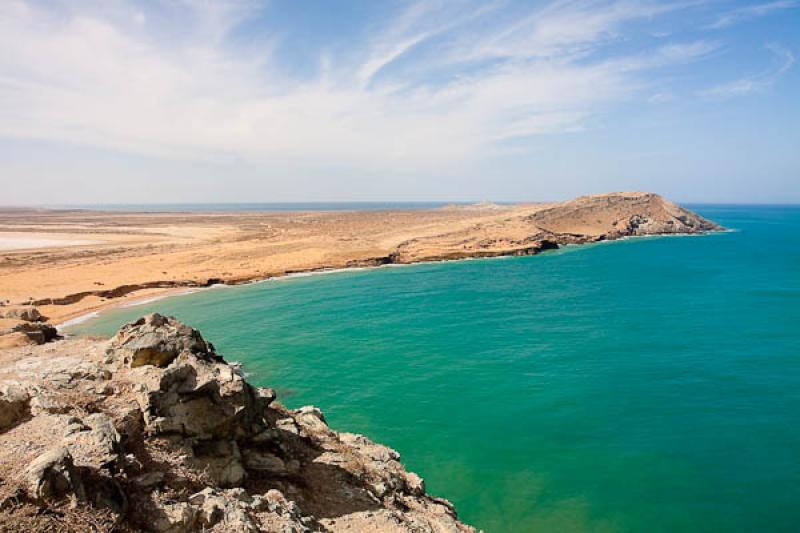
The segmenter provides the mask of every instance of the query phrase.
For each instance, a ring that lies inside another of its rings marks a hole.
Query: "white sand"
[[[72,246],[98,244],[100,241],[67,239],[38,238],[32,237],[0,236],[0,250],[6,251],[13,250],[35,249],[42,248],[52,248]]]

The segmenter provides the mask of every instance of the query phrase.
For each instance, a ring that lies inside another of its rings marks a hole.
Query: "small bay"
[[[111,334],[123,323],[151,311],[173,315],[201,331],[229,361],[240,361],[254,384],[277,387],[280,401],[293,408],[309,403],[321,407],[333,429],[362,433],[399,451],[406,466],[426,478],[429,492],[452,500],[464,521],[489,532],[571,531],[797,531],[800,512],[800,208],[773,206],[690,206],[703,215],[735,231],[694,237],[642,238],[563,249],[532,257],[449,262],[342,272],[213,289],[102,313],[100,317],[69,327],[69,334]]]

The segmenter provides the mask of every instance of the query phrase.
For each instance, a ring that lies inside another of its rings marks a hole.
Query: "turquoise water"
[[[453,500],[465,520],[490,532],[555,531],[797,531],[800,526],[800,207],[700,207],[700,213],[739,231],[698,237],[647,238],[559,250],[534,257],[455,262],[323,275],[211,290],[108,313],[73,330],[108,334],[124,321],[154,310],[175,315],[200,329],[228,359],[242,361],[254,382],[276,386],[285,404],[295,406],[311,403],[322,407],[334,428],[364,433],[399,450],[407,466],[425,476],[430,492]]]

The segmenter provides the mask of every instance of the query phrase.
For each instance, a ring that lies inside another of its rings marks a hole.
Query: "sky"
[[[653,190],[679,202],[800,203],[800,0],[733,1],[729,0],[370,1],[308,0],[1,0],[0,5],[0,205],[52,205],[106,203],[384,201],[538,201],[616,190]]]

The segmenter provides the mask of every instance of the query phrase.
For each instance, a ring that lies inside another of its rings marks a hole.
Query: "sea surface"
[[[700,213],[736,231],[705,236],[645,238],[567,248],[532,257],[464,261],[335,273],[214,289],[109,312],[72,328],[73,332],[110,334],[124,322],[150,311],[172,314],[200,329],[229,360],[240,361],[254,383],[277,387],[281,401],[292,407],[313,403],[323,409],[332,427],[365,434],[400,451],[405,465],[425,477],[429,491],[454,501],[462,519],[489,532],[682,532],[800,531],[800,207],[694,206]]]

